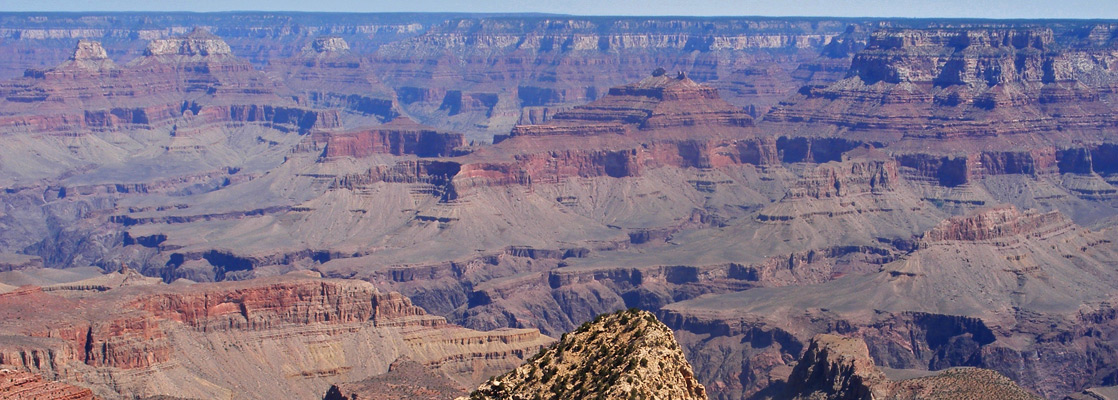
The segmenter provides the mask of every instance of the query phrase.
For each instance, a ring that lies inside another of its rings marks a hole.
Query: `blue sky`
[[[1099,18],[1118,19],[1118,0],[831,0],[801,0],[797,1],[771,0],[758,1],[754,0],[551,0],[535,1],[513,0],[231,0],[1,0],[0,11],[196,11],[200,12],[253,10],[274,11],[407,12],[539,12],[584,15],[686,15],[709,16],[726,15],[880,17],[962,17],[985,18]]]

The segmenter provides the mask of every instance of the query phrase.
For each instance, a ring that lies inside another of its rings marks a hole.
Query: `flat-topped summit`
[[[765,116],[765,121],[780,124],[799,135],[834,136],[891,142],[907,138],[915,149],[947,150],[956,143],[939,139],[956,138],[976,139],[999,147],[996,136],[1021,135],[1024,139],[1013,143],[1013,147],[1049,145],[1057,141],[1066,146],[1080,140],[1090,140],[1114,125],[1113,107],[1106,98],[1118,82],[1109,50],[1086,47],[1073,50],[1064,49],[1056,41],[1051,28],[1013,28],[1000,26],[977,28],[885,29],[873,33],[864,49],[853,56],[846,78],[833,83],[804,86]]]
[[[145,55],[152,56],[211,56],[232,55],[231,48],[224,40],[202,28],[196,28],[189,34],[182,37],[152,40],[145,51]]]
[[[686,93],[700,94],[707,98],[718,98],[716,89],[701,85],[692,80],[682,71],[673,74],[669,74],[662,68],[653,71],[651,76],[645,78],[638,82],[609,89],[608,95],[617,96],[643,96],[666,100],[666,95],[678,95]]]
[[[396,155],[413,154],[423,157],[449,156],[455,148],[465,145],[463,135],[459,133],[440,132],[435,129],[418,123],[405,116],[399,116],[388,123],[373,127],[338,133],[321,133],[325,140],[324,158],[332,158],[345,156],[358,158],[376,154],[392,154]]]
[[[72,55],[71,55],[70,60],[104,60],[109,58],[106,51],[98,41],[86,40],[79,40]]]
[[[1004,47],[1017,49],[1032,48],[1044,50],[1054,42],[1053,31],[1049,28],[949,28],[927,29],[885,28],[873,32],[867,45],[868,48],[891,49],[925,47],[949,47],[957,50],[976,49],[983,47],[997,48]]]
[[[591,103],[555,114],[549,123],[541,125],[517,125],[511,132],[510,137],[524,136],[574,135],[578,136],[595,135],[605,133],[623,133],[631,129],[642,130],[654,130],[698,125],[712,127],[743,127],[752,125],[752,117],[743,110],[730,104],[719,97],[717,89],[694,82],[682,71],[670,75],[662,68],[658,68],[651,75],[638,82],[611,88],[605,96]]]
[[[963,85],[990,86],[1012,82],[1036,82],[1053,80],[1052,65],[1045,66],[1044,57],[1053,41],[1053,32],[1046,28],[1022,29],[989,29],[887,29],[872,33],[865,50],[854,57],[847,77],[858,77],[867,84],[879,81],[895,83],[933,84],[937,86]]]
[[[349,44],[343,38],[335,36],[327,36],[325,37],[317,37],[303,49],[303,53],[332,54],[340,54],[347,53],[350,48]]]
[[[69,59],[68,59],[54,69],[63,71],[70,70],[77,70],[100,71],[115,68],[115,63],[108,56],[107,52],[103,47],[100,42],[96,41],[83,39],[78,41]]]

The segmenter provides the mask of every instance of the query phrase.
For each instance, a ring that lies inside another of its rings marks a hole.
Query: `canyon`
[[[25,381],[74,386],[73,396],[225,398],[310,397],[344,398],[454,397],[518,366],[542,348],[602,314],[638,307],[665,323],[705,396],[712,399],[809,398],[804,369],[829,359],[817,337],[857,340],[858,373],[883,374],[878,394],[931,393],[959,382],[985,381],[1023,397],[1059,398],[1118,385],[1118,329],[1114,323],[1118,213],[1118,24],[1105,21],[1000,21],[909,19],[589,17],[531,15],[240,13],[216,14],[0,14],[0,128],[0,303],[0,363]]]
[[[24,286],[3,295],[6,340],[0,349],[0,364],[55,380],[77,383],[101,398],[171,396],[181,398],[216,398],[280,396],[315,397],[324,394],[333,382],[355,381],[387,372],[393,360],[408,360],[435,376],[446,376],[458,385],[474,384],[494,373],[511,367],[553,340],[535,330],[509,329],[480,332],[449,324],[444,318],[430,315],[396,292],[380,292],[365,282],[329,280],[296,274],[246,282],[183,284],[170,285],[144,278],[133,270],[61,285]]]

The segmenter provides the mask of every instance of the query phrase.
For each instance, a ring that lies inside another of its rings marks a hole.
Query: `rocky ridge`
[[[696,381],[689,365],[675,342],[671,331],[657,320],[653,314],[635,309],[601,316],[564,336],[559,342],[541,351],[515,370],[489,380],[470,395],[467,399],[531,399],[546,396],[559,399],[597,398],[706,399],[705,389]]]
[[[974,368],[959,368],[942,371],[928,376],[908,379],[890,380],[874,363],[863,340],[826,334],[814,337],[788,379],[786,393],[777,397],[801,400],[846,399],[974,399],[1031,400],[1039,398],[997,372]]]
[[[392,362],[387,373],[360,381],[330,386],[322,400],[378,400],[413,399],[445,400],[467,394],[463,387],[442,374],[414,361],[403,359]]]
[[[151,42],[145,50],[145,56],[183,56],[194,57],[199,56],[203,57],[212,56],[232,56],[232,51],[229,45],[216,36],[203,29],[197,29],[180,38],[158,39]]]

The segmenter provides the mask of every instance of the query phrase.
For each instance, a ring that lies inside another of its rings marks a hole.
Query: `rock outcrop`
[[[776,140],[759,136],[751,129],[752,119],[748,114],[719,98],[715,89],[695,83],[683,73],[668,74],[661,68],[638,83],[612,88],[605,96],[589,104],[558,113],[545,124],[516,126],[507,137],[491,148],[483,148],[464,158],[461,171],[454,181],[461,188],[495,185],[546,183],[557,183],[569,178],[607,176],[616,178],[638,176],[643,169],[658,167],[708,168],[742,164],[765,165],[776,162]],[[589,149],[585,143],[597,143]]]
[[[81,40],[69,60],[52,69],[27,71],[24,78],[0,85],[0,106],[6,111],[0,115],[0,125],[9,133],[38,134],[46,133],[76,135],[103,132],[118,132],[136,129],[170,129],[172,135],[188,135],[207,130],[212,124],[235,124],[254,123],[281,129],[307,132],[313,129],[332,129],[340,126],[337,110],[314,110],[277,96],[278,87],[249,63],[234,56],[229,46],[221,39],[203,30],[197,30],[186,36],[151,41],[145,54],[122,66],[115,65],[99,43]]]
[[[26,372],[15,372],[4,368],[0,373],[0,399],[7,400],[30,400],[35,399],[48,400],[92,400],[96,399],[90,389],[80,387],[62,383],[43,380],[41,376]]]
[[[727,103],[719,97],[716,89],[700,85],[690,79],[682,72],[671,75],[661,68],[653,72],[652,76],[633,84],[611,88],[604,97],[592,103],[555,114],[547,125],[521,125],[513,128],[510,137],[557,135],[579,136],[609,133],[618,134],[630,134],[629,129],[651,130],[686,127],[694,130],[696,125],[707,126],[745,127],[752,125],[752,118],[742,110]]]
[[[467,394],[464,388],[441,373],[412,360],[402,359],[394,362],[390,365],[387,373],[356,382],[333,385],[324,395],[323,400],[385,400],[406,399],[443,400],[450,399]]]
[[[345,53],[350,50],[349,44],[344,40],[346,39],[336,36],[328,36],[326,37],[320,37],[316,38],[303,49],[304,53],[312,52],[319,54],[327,54],[336,55]]]
[[[57,69],[64,70],[77,68],[92,71],[103,71],[112,69],[116,67],[115,63],[109,58],[106,51],[99,42],[90,40],[79,40],[73,53],[67,62],[65,62]]]
[[[455,149],[464,145],[462,134],[438,132],[432,128],[417,124],[406,117],[399,117],[386,124],[361,130],[339,133],[323,133],[325,144],[323,155],[327,158],[340,157],[365,157],[373,154],[412,155],[423,157],[444,157],[452,155]]]
[[[1066,218],[1057,212],[1041,213],[1034,210],[1023,212],[1012,206],[1003,206],[986,210],[982,212],[970,215],[954,217],[945,220],[922,236],[927,242],[964,241],[969,242],[988,241],[1022,235],[1031,235],[1040,236],[1045,235],[1047,231],[1054,230],[1058,231],[1069,227]]]
[[[1023,144],[1060,142],[1070,144],[1069,138],[1096,139],[1098,131],[1114,124],[1112,109],[1104,100],[1118,79],[1111,68],[1117,60],[1106,51],[1088,50],[1058,51],[1050,28],[950,28],[946,29],[882,29],[873,33],[866,48],[854,56],[846,79],[827,85],[814,85],[801,88],[798,95],[781,103],[766,119],[782,126],[786,123],[801,124],[793,131],[808,135],[836,135],[861,138],[863,132],[874,132],[864,139],[894,141],[903,137],[923,144],[923,139],[966,138],[982,139],[996,136],[1020,134],[1031,139]]]
[[[101,398],[166,395],[208,398],[233,392],[251,393],[256,399],[287,392],[321,396],[332,383],[354,381],[385,373],[393,360],[403,356],[451,377],[458,386],[475,384],[488,375],[513,366],[552,340],[532,330],[473,331],[449,324],[443,318],[429,315],[398,293],[382,293],[363,283],[288,276],[266,280],[216,285],[135,285],[112,288],[72,285],[48,291],[27,287],[0,296],[6,318],[19,321],[5,325],[0,343],[0,363],[16,370],[42,374],[50,379],[90,388]],[[267,389],[255,386],[258,380],[272,382]],[[146,378],[154,373],[166,376],[166,380]],[[30,307],[42,310],[29,314]]]
[[[891,381],[874,363],[863,340],[824,334],[814,337],[789,377],[785,394],[777,397],[799,400],[852,399],[862,400],[879,399],[969,399],[1040,400],[1038,396],[1028,392],[1006,377],[994,371],[975,368],[959,368],[942,371],[928,376]]]
[[[572,398],[635,398],[668,399],[706,399],[705,388],[695,380],[690,366],[684,357],[670,330],[658,321],[653,314],[635,309],[601,316],[564,336],[559,342],[540,352],[515,370],[489,380],[470,395],[468,399],[510,399],[525,400],[546,396],[563,399]]]
[[[232,56],[232,50],[228,44],[220,38],[201,28],[195,28],[191,33],[179,38],[174,38],[153,40],[145,50],[145,56],[163,56],[212,57]]]
[[[1011,207],[979,210],[970,215],[948,219],[914,240],[912,253],[881,267],[879,272],[847,276],[818,284],[757,289],[684,301],[663,307],[662,319],[677,332],[701,376],[708,376],[707,387],[722,398],[732,379],[748,378],[754,386],[739,389],[750,395],[762,392],[780,380],[791,364],[788,357],[800,358],[815,333],[832,333],[863,338],[875,363],[888,368],[938,370],[953,367],[980,367],[994,370],[1026,388],[1047,397],[1059,396],[1084,385],[1097,385],[1095,378],[1112,372],[1106,361],[1093,367],[1070,367],[1066,359],[1086,360],[1099,357],[1092,349],[1042,356],[1024,370],[1006,366],[1026,354],[1046,353],[1054,344],[1043,338],[1053,334],[1074,336],[1083,329],[1111,332],[1115,329],[1108,318],[1085,320],[1083,307],[1105,314],[1113,310],[1109,279],[1116,271],[1106,265],[1117,250],[1108,238],[1079,227],[1060,214],[1019,211]],[[731,373],[704,369],[704,365],[723,365],[722,357],[741,357],[740,370]],[[731,355],[697,344],[702,343],[737,343]],[[1084,339],[1083,349],[1107,345],[1108,339]],[[957,379],[944,375],[943,381]]]

